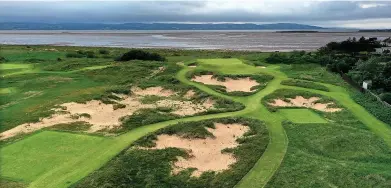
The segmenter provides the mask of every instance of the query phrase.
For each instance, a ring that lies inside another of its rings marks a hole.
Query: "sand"
[[[168,90],[163,88],[159,86],[160,87],[150,87],[143,90],[143,89],[137,87],[133,87],[131,90],[133,94],[141,96],[155,95],[156,96],[167,97],[172,96],[177,94],[171,90]]]
[[[92,125],[87,132],[95,132],[106,129],[111,129],[120,127],[122,123],[121,121],[122,117],[128,116],[133,114],[137,111],[141,109],[164,107],[169,107],[174,109],[171,113],[181,116],[194,115],[214,108],[215,101],[209,99],[204,101],[201,103],[195,103],[191,101],[183,101],[168,99],[163,99],[158,101],[154,104],[142,104],[141,99],[145,96],[149,95],[166,96],[176,95],[173,91],[164,89],[160,87],[154,87],[143,90],[138,88],[134,89],[136,94],[130,96],[121,94],[112,94],[122,99],[118,100],[112,100],[116,103],[125,105],[125,107],[114,109],[114,104],[105,104],[98,100],[92,100],[85,103],[78,103],[72,102],[59,105],[59,108],[53,109],[56,113],[50,117],[40,119],[40,122],[30,123],[25,123],[4,132],[0,133],[0,141],[17,135],[23,133],[29,133],[58,124],[67,124],[81,121]],[[91,118],[79,117],[80,114],[88,114]]]
[[[249,130],[249,127],[238,124],[227,124],[215,123],[215,129],[208,128],[206,129],[216,137],[214,138],[207,137],[206,139],[188,139],[182,138],[176,135],[160,135],[157,137],[156,146],[151,149],[162,149],[172,147],[180,148],[186,150],[191,157],[187,158],[178,157],[178,161],[173,164],[173,174],[177,173],[187,168],[197,168],[191,175],[198,177],[204,172],[209,171],[214,171],[219,172],[227,169],[237,161],[231,153],[222,153],[222,150],[226,148],[233,148],[239,145],[235,140],[240,137]]]
[[[297,96],[294,98],[288,98],[289,102],[287,102],[281,99],[274,99],[273,103],[269,103],[269,105],[281,107],[302,107],[309,108],[325,112],[335,112],[343,110],[340,108],[329,108],[328,106],[333,104],[335,103],[317,103],[315,102],[321,99],[317,97],[312,97],[308,99],[305,98],[301,96]]]
[[[204,112],[210,109],[213,109],[214,107],[215,102],[212,100],[208,99],[201,103],[196,104],[191,101],[185,101],[165,100],[161,100],[156,102],[156,103],[158,107],[170,107],[174,109],[171,113],[174,114],[182,116],[193,115],[199,113]]]
[[[248,77],[237,79],[226,78],[225,81],[220,81],[215,78],[213,78],[213,75],[202,75],[200,76],[196,76],[191,80],[193,81],[202,83],[208,85],[218,85],[223,86],[225,87],[227,92],[240,91],[245,92],[249,92],[253,91],[251,88],[260,84]]]
[[[191,90],[187,91],[185,95],[183,97],[186,99],[192,99],[196,94],[194,90]]]

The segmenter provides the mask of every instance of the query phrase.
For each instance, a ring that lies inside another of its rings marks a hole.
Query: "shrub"
[[[142,50],[134,49],[133,49],[119,57],[118,59],[117,57],[117,61],[122,61],[139,60],[144,60],[161,61],[166,61],[165,57],[162,56],[156,53],[147,52]]]
[[[71,58],[83,58],[85,57],[90,58],[94,58],[96,57],[94,52],[92,51],[86,51],[81,50],[74,52],[70,52],[66,54],[66,57]]]
[[[6,62],[8,60],[4,57],[0,56],[0,62]]]
[[[377,118],[382,121],[390,125],[391,125],[391,112],[390,107],[388,107],[381,102],[376,99],[375,97],[368,93],[364,94],[360,93],[361,92],[354,91],[351,96],[354,101],[362,106]]]
[[[382,93],[384,94],[380,94],[382,95],[380,96],[382,100],[390,104],[391,104],[391,93]]]
[[[111,52],[109,50],[105,49],[100,49],[99,52],[101,54],[108,54]]]
[[[69,58],[83,58],[84,56],[85,55],[78,53],[74,52],[70,52],[66,54],[66,57]]]
[[[126,106],[126,105],[118,103],[119,104],[114,104],[113,106],[113,110],[116,110],[121,108],[125,108]]]
[[[95,58],[96,57],[94,52],[92,51],[87,51],[86,53],[85,51],[85,56],[88,58]]]

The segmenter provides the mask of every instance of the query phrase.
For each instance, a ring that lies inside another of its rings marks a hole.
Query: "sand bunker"
[[[170,147],[174,147],[184,149],[189,153],[191,157],[186,159],[179,156],[177,161],[173,164],[173,173],[175,174],[187,168],[197,168],[192,175],[199,177],[203,172],[210,171],[222,171],[228,169],[230,165],[234,164],[237,161],[231,153],[222,153],[222,150],[226,148],[233,148],[239,145],[235,140],[240,137],[249,130],[249,127],[238,124],[227,124],[215,123],[215,129],[207,128],[207,130],[215,136],[215,138],[197,139],[188,139],[182,138],[176,135],[160,135],[157,137],[156,146],[151,149],[162,149]]]
[[[289,102],[287,102],[281,99],[274,99],[274,103],[268,103],[273,106],[284,107],[302,107],[309,108],[325,112],[335,112],[343,110],[340,108],[329,108],[328,106],[333,104],[335,103],[315,103],[321,98],[316,97],[312,97],[308,99],[307,99],[301,96],[297,96],[294,98],[288,98]]]
[[[225,81],[220,81],[215,78],[213,78],[213,75],[202,75],[200,76],[196,76],[191,80],[193,81],[203,83],[207,85],[218,85],[223,86],[225,87],[227,92],[240,91],[247,92],[249,92],[254,91],[251,88],[260,84],[248,77],[237,79],[226,78]]]
[[[131,96],[118,94],[112,94],[122,99],[118,100],[113,100],[116,104],[105,104],[100,101],[96,100],[87,101],[86,103],[74,103],[74,102],[62,104],[58,108],[54,109],[57,113],[49,117],[40,119],[40,121],[35,123],[28,123],[22,124],[14,128],[1,133],[0,134],[0,141],[17,135],[23,133],[29,133],[44,128],[53,126],[57,124],[65,124],[77,122],[85,122],[92,125],[87,132],[94,132],[106,129],[110,129],[120,127],[122,123],[120,118],[134,114],[137,111],[141,109],[164,107],[168,107],[174,109],[171,113],[182,116],[197,114],[214,108],[214,101],[209,99],[201,103],[195,103],[191,101],[182,101],[167,99],[158,100],[155,104],[142,104],[141,99],[147,95],[170,96],[175,94],[173,91],[164,89],[160,87],[154,87],[152,88],[148,88],[144,90],[138,89],[135,90],[136,95]],[[123,108],[115,108],[117,104],[122,104]],[[88,114],[89,117],[81,116],[81,114]]]
[[[157,96],[166,97],[171,96],[177,94],[171,90],[168,90],[163,88],[159,86],[160,87],[150,87],[143,90],[143,89],[136,87],[134,87],[131,89],[132,93],[136,94],[137,95],[144,96],[153,95]]]

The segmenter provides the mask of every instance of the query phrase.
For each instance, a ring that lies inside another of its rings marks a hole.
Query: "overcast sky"
[[[191,1],[104,1],[69,1],[65,0],[59,1],[50,0],[42,1],[4,1],[0,0],[0,22],[45,22],[50,23],[73,22],[106,23],[143,22],[178,22],[201,23],[211,22],[262,23],[290,22],[330,27],[378,28],[391,28],[391,1],[324,1],[262,0],[227,0]]]

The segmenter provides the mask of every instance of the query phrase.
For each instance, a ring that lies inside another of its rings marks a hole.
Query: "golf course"
[[[68,187],[235,187],[239,188],[256,187],[391,187],[391,125],[366,109],[356,98],[365,96],[347,83],[338,75],[317,64],[269,64],[265,60],[271,53],[198,50],[147,49],[143,51],[118,48],[71,47],[51,46],[12,46],[2,45],[0,49],[0,55],[4,60],[0,61],[1,78],[0,99],[0,187],[51,187],[55,188]],[[156,59],[145,58],[137,54],[142,54]],[[380,106],[379,101],[371,101]],[[375,108],[390,109],[383,106]]]

